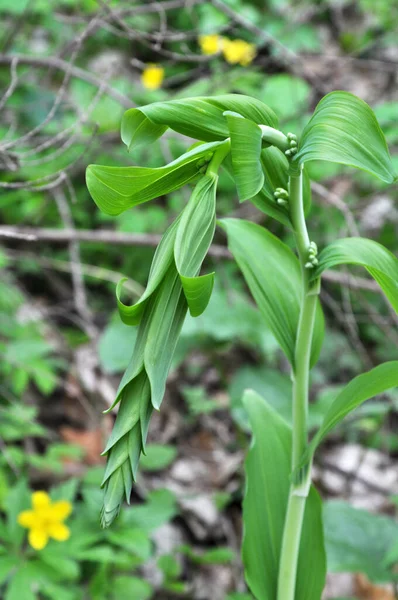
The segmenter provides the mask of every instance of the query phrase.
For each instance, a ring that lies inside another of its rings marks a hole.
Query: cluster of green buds
[[[294,133],[289,132],[288,134],[287,132],[287,139],[289,144],[289,148],[285,151],[285,155],[289,158],[293,158],[296,153],[298,152],[298,148],[297,137]]]
[[[313,240],[310,244],[308,252],[308,256],[307,261],[304,268],[311,269],[318,265],[318,261],[317,257],[318,251],[317,245]]]
[[[275,189],[274,196],[278,205],[282,206],[286,206],[288,205],[289,195],[288,191],[283,188],[279,187]]]

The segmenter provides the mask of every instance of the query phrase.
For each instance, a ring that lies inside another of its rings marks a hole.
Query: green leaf
[[[325,415],[321,426],[307,448],[300,463],[299,468],[304,467],[311,459],[320,443],[329,432],[337,425],[351,412],[361,404],[367,400],[392,388],[398,386],[398,361],[391,361],[380,365],[363,374],[359,375],[349,382],[337,396],[330,406]]]
[[[300,311],[301,291],[301,273],[298,259],[288,247],[276,237],[264,228],[256,224],[244,220],[227,218],[221,220],[220,224],[226,230],[228,237],[228,245],[242,272],[259,309],[265,320],[290,362],[294,366],[294,351]],[[318,358],[324,335],[324,323],[322,310],[318,302],[315,324],[311,358],[312,367]]]
[[[163,399],[167,377],[181,330],[187,311],[187,302],[183,293],[181,284],[178,274],[173,264],[157,292],[156,303],[150,318],[144,353],[144,364],[150,382],[151,392],[151,401],[154,408],[158,409]]]
[[[0,559],[0,585],[4,583],[12,572],[16,570],[19,565],[19,561],[18,557],[14,556],[2,556]]]
[[[230,396],[230,404],[232,415],[234,418],[243,429],[250,431],[248,416],[243,406],[242,400],[244,391],[249,388],[262,395],[269,398],[269,403],[276,412],[290,425],[292,421],[292,383],[289,376],[275,369],[246,365],[236,370],[231,380],[228,391]]]
[[[107,536],[112,543],[122,548],[135,555],[144,561],[149,560],[152,552],[152,546],[151,541],[147,533],[140,529],[136,528],[132,528],[126,529],[124,528],[117,531],[111,530],[107,530]]]
[[[165,444],[148,444],[146,448],[146,454],[141,459],[141,468],[145,471],[159,471],[169,466],[173,462],[177,455],[177,449],[173,446]]]
[[[384,135],[371,108],[362,100],[350,93],[343,91],[336,91],[328,94],[319,102],[312,117],[304,129],[299,145],[299,149],[294,161],[301,164],[313,160],[324,160],[356,167],[372,174],[388,183],[392,183],[396,177]]]
[[[124,324],[135,326],[140,323],[145,307],[149,299],[163,280],[173,261],[173,254],[175,241],[180,219],[179,216],[168,228],[164,234],[155,252],[152,262],[147,285],[144,294],[140,297],[139,301],[132,305],[127,305],[122,302],[121,298],[123,285],[127,278],[123,278],[118,284],[116,290],[117,302],[120,316]]]
[[[324,507],[324,520],[325,540],[328,563],[328,571],[333,572],[362,572],[372,581],[376,583],[391,581],[392,577],[392,570],[385,565],[385,559],[398,538],[398,525],[395,520],[387,516],[374,514],[355,508],[342,500],[325,502]]]
[[[289,163],[287,158],[282,151],[274,146],[271,146],[262,150],[261,155],[261,160],[264,177],[264,185],[258,194],[250,200],[257,208],[266,214],[274,218],[292,230],[288,207],[277,204],[274,194],[276,188],[282,188],[288,190],[289,186]],[[307,171],[304,166],[303,175],[303,199],[305,216],[307,215],[311,206],[311,191],[310,180]]]
[[[164,133],[166,126],[191,138],[206,141],[216,141],[226,139],[229,135],[227,123],[223,115],[224,111],[233,111],[258,124],[264,124],[276,128],[279,124],[274,112],[260,101],[247,96],[236,94],[228,94],[215,97],[206,97],[188,98],[154,103],[138,108],[129,109],[123,117],[121,131],[122,140],[130,149],[133,145],[148,144]]]
[[[262,146],[262,133],[260,128],[253,121],[244,118],[239,114],[227,110],[224,114],[226,118],[230,135],[231,143],[231,152],[233,172],[240,202],[250,199],[258,194],[262,187],[264,182],[264,176],[261,165],[260,158]]]
[[[130,576],[121,576],[114,577],[112,588],[112,600],[149,600],[152,596],[153,591],[151,585],[147,582],[145,580]]]
[[[257,208],[266,214],[277,220],[289,228],[292,228],[288,209],[284,206],[277,204],[274,194],[276,188],[288,189],[288,173],[289,165],[287,157],[275,146],[271,146],[262,150],[261,155],[261,160],[264,176],[264,184],[258,195],[252,198],[251,201]]]
[[[213,142],[208,144],[203,144],[195,147],[167,165],[162,167],[154,168],[133,166],[129,167],[110,167],[98,165],[88,165],[86,172],[86,181],[87,187],[94,201],[103,212],[109,215],[115,216],[132,207],[166,194],[180,188],[199,175],[199,170],[203,168],[202,160],[206,157],[211,157],[213,151],[219,146],[221,142]]]
[[[246,478],[246,492],[243,504],[244,533],[243,546],[243,557],[246,579],[254,596],[260,600],[274,600],[277,596],[277,583],[284,524],[288,501],[290,482],[292,433],[290,428],[266,401],[252,390],[245,392],[244,404],[248,412],[253,433],[253,442],[245,462]],[[306,504],[298,562],[295,600],[319,600],[324,586],[326,574],[326,564],[323,540],[320,499],[313,486]]]
[[[350,264],[364,266],[380,286],[396,312],[398,313],[398,259],[382,245],[370,239],[352,237],[354,238],[345,238],[336,240],[323,249],[318,258],[319,264],[312,277],[316,278],[325,270],[341,264]]]
[[[217,177],[205,175],[197,184],[180,218],[176,235],[174,247],[174,253],[175,261],[191,316],[198,316],[203,313],[210,299],[214,281],[214,273],[198,277],[200,268],[210,246],[214,236],[216,216],[216,195]]]
[[[134,510],[129,511],[124,514],[126,527],[130,527],[135,526],[146,531],[152,531],[174,518],[178,511],[174,494],[166,489],[159,489],[149,493],[145,504],[134,505]]]
[[[98,349],[99,359],[102,367],[106,373],[113,374],[121,372],[127,367],[129,359],[137,337],[137,329],[130,327],[123,323],[117,314],[117,320],[113,319],[104,329],[99,340]]]

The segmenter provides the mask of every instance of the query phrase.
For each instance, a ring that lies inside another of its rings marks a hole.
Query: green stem
[[[305,221],[302,192],[303,186],[301,170],[298,175],[291,175],[289,182],[289,201],[291,221],[293,225],[302,273],[302,298],[295,350],[295,361],[293,371],[293,428],[292,451],[292,469],[296,469],[307,444],[307,425],[308,403],[309,377],[311,350],[317,299],[317,293],[311,289],[308,271],[305,267],[307,261],[310,242]],[[309,469],[304,481],[296,485],[291,485],[283,535],[278,581],[278,593],[277,600],[294,600],[295,596],[298,556],[307,495],[309,490],[311,473]]]
[[[230,151],[231,143],[228,137],[223,143],[219,145],[212,158],[207,168],[206,173],[207,175],[211,175],[218,176],[218,170],[221,164],[227,155]]]
[[[287,137],[280,131],[271,127],[264,125],[259,125],[262,132],[262,139],[268,143],[277,147],[283,152],[289,149],[289,142]]]

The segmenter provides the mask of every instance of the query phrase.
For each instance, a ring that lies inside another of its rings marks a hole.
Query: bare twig
[[[30,241],[37,242],[51,242],[59,244],[64,244],[74,240],[82,242],[100,243],[118,245],[144,247],[150,246],[155,248],[159,243],[162,236],[155,234],[135,234],[104,230],[98,230],[94,231],[79,229],[74,230],[62,229],[37,228],[6,226],[0,226],[0,236],[17,239],[18,234],[27,234],[33,236]],[[322,274],[323,278],[329,282],[347,286],[353,289],[358,289],[374,292],[380,292],[380,289],[376,282],[367,279],[333,271],[327,271]],[[216,259],[231,259],[232,256],[227,247],[219,245],[213,245],[209,250],[209,256]]]
[[[80,248],[79,241],[75,239],[71,239],[68,243],[69,247],[71,273],[74,293],[74,301],[75,307],[85,324],[87,333],[91,338],[95,338],[98,332],[94,324],[94,319],[88,304],[81,264],[80,253]],[[53,190],[53,195],[62,221],[66,229],[73,231],[75,230],[72,216],[67,199],[62,189],[59,187]]]
[[[349,207],[338,195],[333,192],[329,191],[326,187],[321,184],[317,182],[311,181],[311,189],[327,202],[336,208],[344,215],[350,235],[355,236],[359,236],[360,234],[358,229],[353,215]]]
[[[7,249],[7,258],[15,261],[28,259],[35,262],[43,268],[67,273],[71,273],[71,265],[70,261],[52,258],[28,252]],[[117,271],[94,265],[84,263],[80,263],[82,274],[87,277],[111,283],[116,285],[125,275]],[[144,292],[144,288],[136,281],[130,278],[124,283],[124,288],[138,298]]]
[[[10,65],[15,58],[19,64],[30,66],[38,68],[52,68],[66,72],[69,70],[70,76],[80,79],[98,88],[103,84],[103,81],[95,75],[71,64],[67,61],[56,57],[38,57],[18,54],[10,55],[0,54],[0,65]],[[131,108],[134,103],[126,96],[117,90],[113,88],[108,84],[103,85],[104,92],[125,108]]]
[[[11,64],[10,70],[11,72],[11,80],[9,86],[5,92],[3,96],[0,101],[0,110],[2,110],[14,91],[16,87],[18,82],[17,69],[17,59],[14,57],[10,64]]]

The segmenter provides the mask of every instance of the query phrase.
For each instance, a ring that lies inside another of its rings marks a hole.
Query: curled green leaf
[[[198,275],[203,261],[211,244],[214,235],[216,218],[216,196],[217,176],[211,175],[206,175],[198,182],[184,211],[179,222],[175,240],[174,253],[176,265],[183,287],[191,315],[198,316],[205,310],[211,295],[214,279],[214,273],[200,277]]]
[[[214,97],[206,97],[188,98],[154,103],[141,107],[128,110],[124,115],[122,122],[121,133],[122,139],[129,149],[134,146],[150,143],[162,135],[167,127],[187,136],[198,140],[209,141],[223,140],[229,136],[228,126],[223,115],[224,111],[234,111],[255,123],[268,125],[275,128],[278,124],[278,120],[274,112],[259,100],[243,95],[235,94],[227,94]]]
[[[196,146],[166,166],[155,168],[133,166],[129,167],[110,167],[98,165],[90,165],[86,171],[86,184],[91,195],[96,204],[104,213],[115,216],[134,206],[141,204],[180,188],[200,174],[202,168],[210,159],[212,154],[221,142],[213,142]]]
[[[391,183],[395,180],[396,176],[384,135],[372,110],[364,101],[349,92],[341,91],[335,91],[326,95],[318,104],[312,117],[304,129],[299,144],[299,150],[294,159],[294,163],[300,164],[313,160],[325,160],[359,168],[372,174],[387,183]]]

